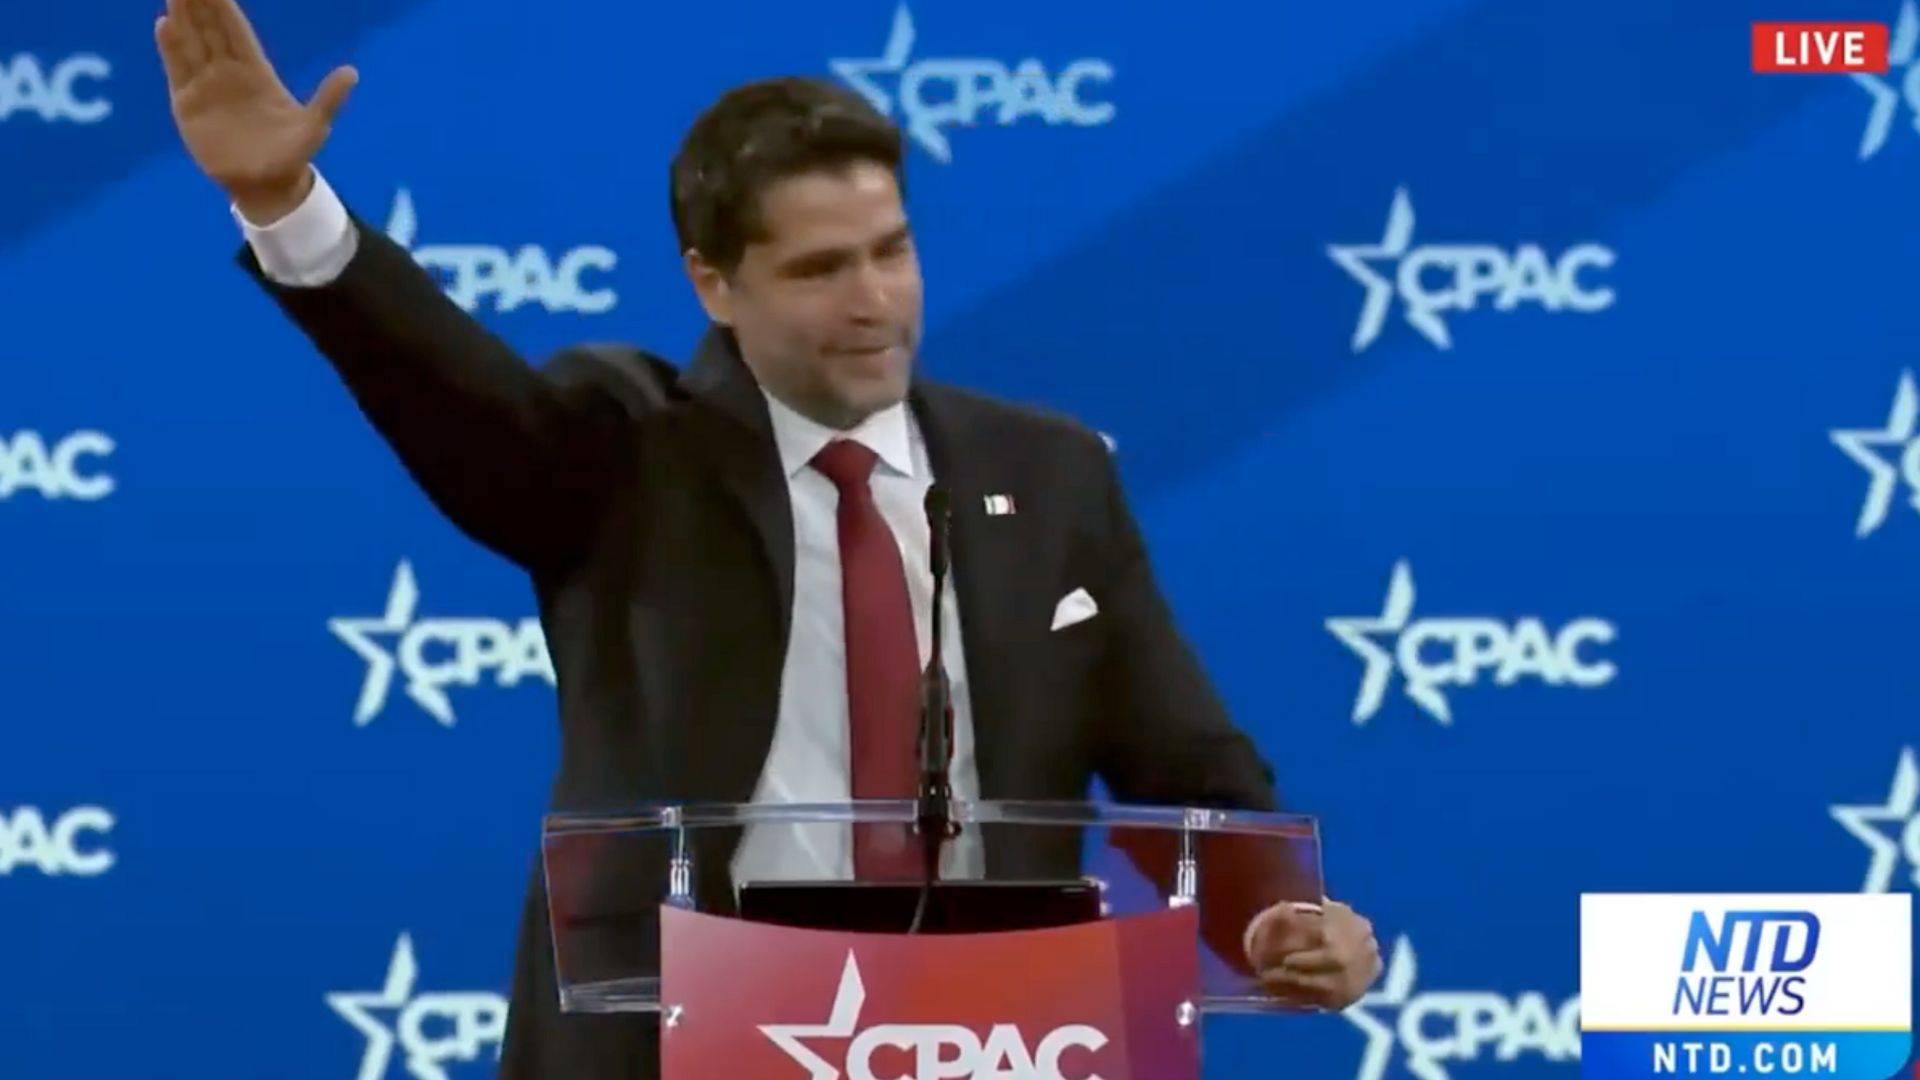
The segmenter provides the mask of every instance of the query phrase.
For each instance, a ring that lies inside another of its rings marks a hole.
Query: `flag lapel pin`
[[[989,494],[984,497],[985,512],[990,516],[997,516],[1012,515],[1017,511],[1012,495],[1002,494]]]

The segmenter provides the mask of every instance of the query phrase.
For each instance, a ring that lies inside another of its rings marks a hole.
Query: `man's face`
[[[922,284],[919,266],[896,179],[883,165],[859,162],[842,170],[804,173],[775,183],[762,191],[760,207],[767,238],[748,246],[734,274],[722,276],[690,256],[689,269],[710,315],[733,329],[746,362],[765,388],[798,411],[830,426],[846,428],[904,398],[922,327]]]

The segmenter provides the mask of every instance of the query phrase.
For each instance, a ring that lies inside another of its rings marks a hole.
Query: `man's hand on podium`
[[[1245,938],[1246,952],[1264,988],[1276,997],[1297,1004],[1339,1011],[1354,1003],[1379,976],[1383,965],[1371,922],[1342,902],[1327,900],[1319,905],[1284,903],[1264,911],[1250,923]]]

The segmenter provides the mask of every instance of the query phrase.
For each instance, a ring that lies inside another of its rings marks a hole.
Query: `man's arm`
[[[1260,811],[1279,810],[1273,771],[1251,740],[1234,724],[1159,589],[1142,536],[1129,507],[1110,454],[1101,453],[1100,513],[1105,557],[1101,588],[1094,590],[1106,636],[1099,677],[1104,694],[1102,778],[1120,802]],[[1302,872],[1293,865],[1291,844],[1279,838],[1225,833],[1207,835],[1198,848],[1203,938],[1219,958],[1243,974],[1253,975],[1252,944],[1257,927],[1278,900],[1303,890]],[[1165,893],[1174,883],[1178,837],[1168,831],[1132,830],[1115,833],[1114,845]]]
[[[1129,507],[1110,453],[1100,453],[1101,582],[1093,591],[1106,634],[1100,674],[1108,716],[1102,774],[1120,801],[1272,811],[1277,808],[1273,771],[1249,738],[1234,724],[1192,648],[1180,632],[1154,576],[1144,541]]]
[[[437,282],[398,245],[353,218],[311,167],[358,75],[348,66],[335,69],[307,103],[295,99],[271,65],[252,27],[234,0],[167,0],[167,12],[153,25],[175,124],[195,164],[227,194],[251,237],[238,259],[331,362],[364,412],[436,504],[473,538],[528,566],[563,557],[582,541],[591,500],[608,487],[597,473],[625,459],[605,451],[626,427],[627,412],[588,380],[568,381],[537,372],[444,296]]]
[[[586,535],[586,521],[629,415],[591,380],[567,378],[582,367],[564,352],[543,372],[533,370],[513,350],[445,296],[437,282],[402,248],[355,217],[315,170],[310,191],[295,209],[274,221],[254,222],[244,206],[233,207],[248,241],[236,259],[329,360],[364,414],[434,504],[468,536],[526,566],[564,559]]]

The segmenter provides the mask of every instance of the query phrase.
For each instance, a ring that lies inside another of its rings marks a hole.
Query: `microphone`
[[[950,526],[949,495],[944,486],[936,483],[930,486],[924,499],[924,506],[930,532],[930,562],[934,580],[937,586],[948,570],[948,534]],[[933,600],[936,605],[940,603],[940,591],[936,589]],[[936,620],[934,628],[937,633],[939,625]]]
[[[916,828],[922,841],[923,879],[919,904],[909,933],[920,931],[934,882],[938,880],[940,859],[945,843],[959,834],[959,826],[952,819],[951,763],[954,737],[949,678],[943,662],[943,595],[949,567],[950,498],[946,488],[936,483],[929,488],[924,503],[929,528],[932,581],[930,656],[921,678],[919,785],[916,809]]]

